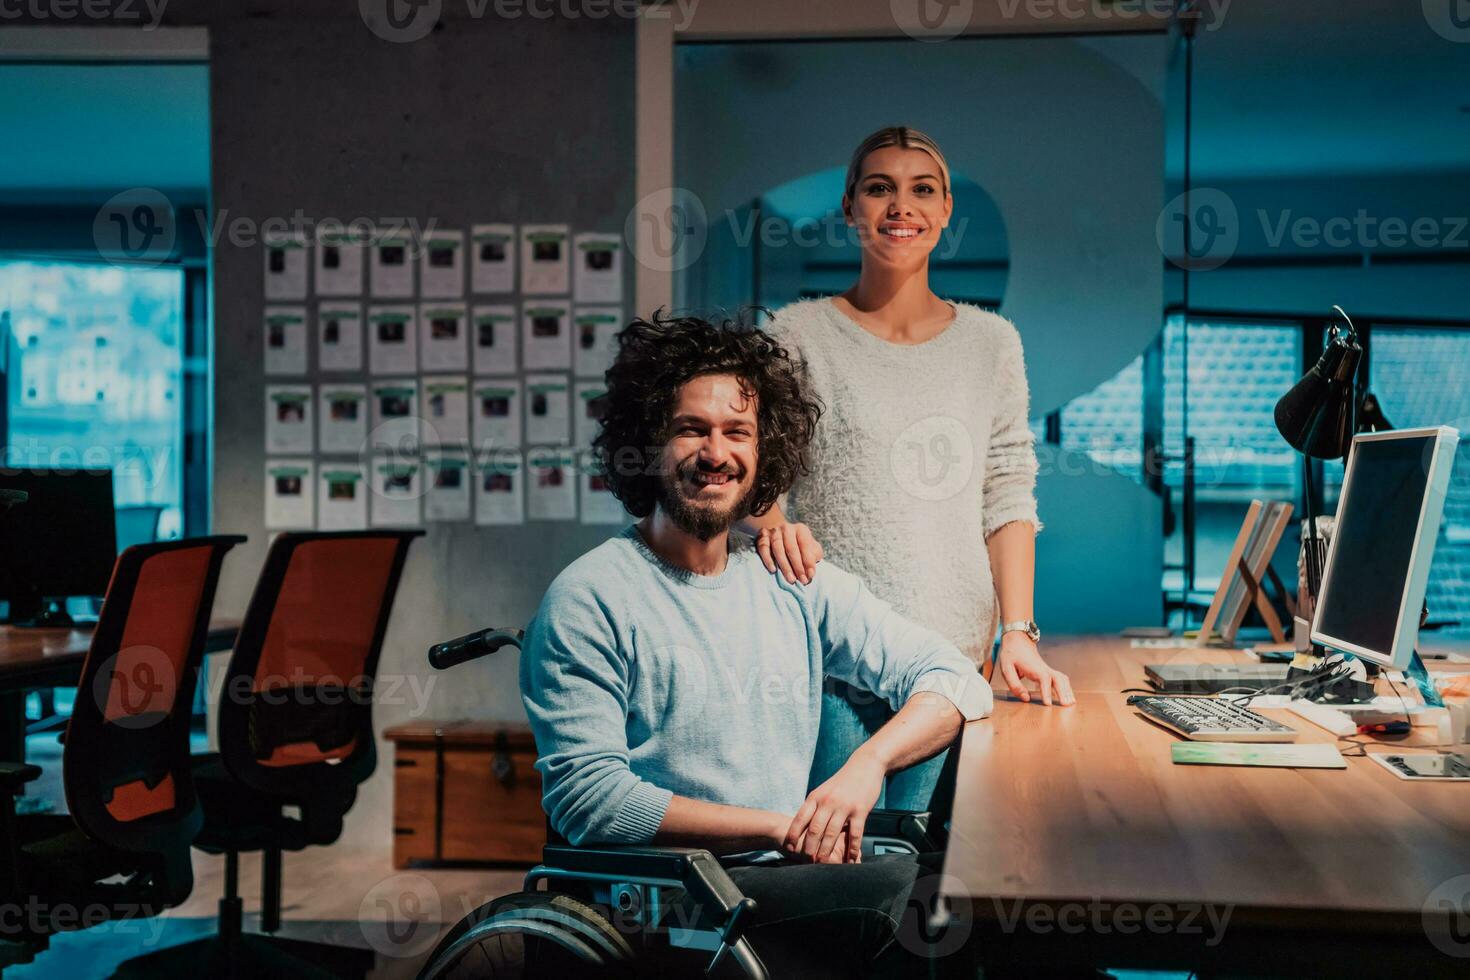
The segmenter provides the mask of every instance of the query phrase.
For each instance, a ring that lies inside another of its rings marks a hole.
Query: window
[[[1164,334],[1164,450],[1172,457],[1182,456],[1186,432],[1195,439],[1197,493],[1201,500],[1246,502],[1255,497],[1295,498],[1299,477],[1299,460],[1274,426],[1274,404],[1301,376],[1302,341],[1300,325],[1209,321],[1192,321],[1188,334],[1188,405],[1185,419],[1184,346],[1183,318],[1176,316],[1167,321]],[[1172,487],[1182,484],[1182,464],[1176,462],[1165,469],[1166,480]]]
[[[1144,382],[1142,354],[1092,391],[1071,400],[1061,411],[1061,449],[1087,453],[1098,464],[1114,467],[1141,480]]]
[[[1459,623],[1456,632],[1470,633],[1470,330],[1377,326],[1372,329],[1370,344],[1370,389],[1378,398],[1386,418],[1396,428],[1449,425],[1460,429],[1462,433],[1430,574],[1427,597],[1431,621]]]
[[[6,393],[8,416],[4,462],[11,466],[112,468],[121,546],[154,537],[179,537],[183,530],[184,478],[184,432],[185,274],[180,268],[129,268],[109,265],[59,262],[0,261],[0,309],[8,313],[10,359]]]

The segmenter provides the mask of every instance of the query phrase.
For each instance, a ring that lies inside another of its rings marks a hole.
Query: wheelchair
[[[705,849],[655,846],[570,846],[549,826],[541,863],[527,872],[522,891],[487,902],[453,926],[433,950],[418,980],[477,980],[526,977],[744,976],[753,980],[767,980],[769,973],[744,933],[757,903],[743,894],[714,855]],[[863,856],[944,850],[947,814],[874,809],[866,821]],[[512,645],[519,649],[523,630],[486,629],[431,647],[428,656],[433,668],[445,670]]]

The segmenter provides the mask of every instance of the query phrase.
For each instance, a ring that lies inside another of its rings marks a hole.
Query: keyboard
[[[1298,731],[1230,701],[1215,697],[1165,696],[1140,695],[1128,698],[1128,703],[1143,713],[1145,717],[1191,740],[1241,742],[1289,742],[1297,739]]]

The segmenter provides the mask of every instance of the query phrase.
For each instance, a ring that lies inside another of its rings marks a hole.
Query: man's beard
[[[685,468],[678,468],[660,475],[658,487],[658,504],[676,527],[702,541],[706,541],[727,530],[750,513],[750,499],[754,492],[754,484],[728,508],[721,510],[693,505],[681,490],[684,474],[698,471],[698,466]]]

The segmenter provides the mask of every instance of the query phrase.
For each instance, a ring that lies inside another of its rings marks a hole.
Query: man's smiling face
[[[747,391],[733,374],[700,375],[683,384],[677,393],[661,461],[659,504],[677,527],[705,541],[748,515],[748,499],[754,487],[758,456],[757,397]]]

